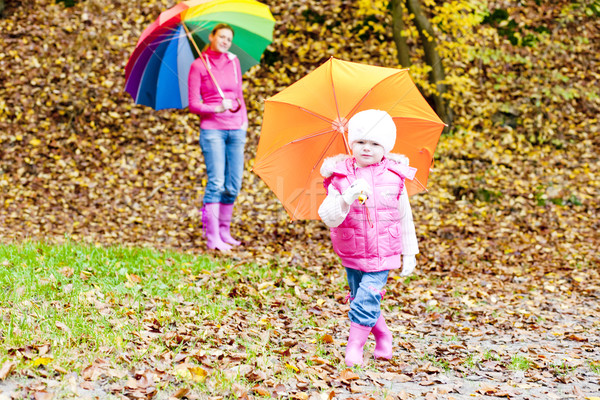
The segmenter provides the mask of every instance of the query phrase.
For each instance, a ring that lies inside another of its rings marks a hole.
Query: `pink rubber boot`
[[[374,352],[374,358],[391,359],[393,353],[392,349],[393,345],[392,333],[387,326],[383,316],[380,316],[376,323],[371,332],[375,335],[376,345]]]
[[[240,245],[241,242],[233,238],[230,233],[231,219],[232,221],[233,204],[222,204],[221,202],[220,206],[219,223],[219,227],[220,237],[222,241],[231,245],[236,246]]]
[[[363,349],[372,328],[370,327],[364,326],[351,322],[349,337],[347,342],[345,360],[347,366],[351,367],[355,365],[363,365]]]
[[[210,249],[215,249],[221,251],[226,251],[231,250],[232,246],[222,241],[219,231],[219,213],[220,203],[205,203],[202,212],[202,220],[207,242],[207,247]]]

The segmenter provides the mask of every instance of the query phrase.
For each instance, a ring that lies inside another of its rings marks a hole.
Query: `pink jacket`
[[[379,163],[363,168],[355,168],[352,156],[336,164],[324,181],[327,190],[333,189],[342,194],[356,179],[363,178],[370,184],[373,193],[363,206],[356,201],[351,205],[349,213],[340,225],[331,228],[331,238],[334,250],[340,257],[344,267],[360,270],[366,272],[375,272],[399,268],[402,266],[401,257],[403,253],[402,235],[414,235],[416,244],[416,237],[412,220],[412,213],[408,210],[408,218],[400,212],[398,205],[403,191],[405,178],[414,178],[414,169],[386,158]],[[408,224],[404,217],[409,219]]]
[[[247,124],[247,113],[242,91],[242,75],[239,60],[233,53],[220,53],[208,49],[201,54],[203,61],[200,57],[193,62],[191,66],[188,81],[188,89],[189,109],[193,113],[201,116],[201,129],[238,129]],[[237,104],[236,99],[240,99],[241,105],[240,111],[234,113],[227,111],[219,113],[215,112],[215,108],[222,103],[222,99],[204,63],[209,66],[210,70],[218,83],[226,98],[233,100],[234,108]]]

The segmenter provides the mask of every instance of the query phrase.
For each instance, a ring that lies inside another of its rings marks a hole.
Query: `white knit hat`
[[[375,142],[383,147],[387,154],[393,149],[396,139],[396,126],[391,116],[385,111],[373,109],[369,109],[356,114],[348,121],[348,141],[351,146],[353,142],[360,140],[369,140]]]

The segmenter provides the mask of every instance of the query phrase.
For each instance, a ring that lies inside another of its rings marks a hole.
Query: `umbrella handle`
[[[237,101],[238,105],[236,109],[229,109],[230,112],[234,113],[238,112],[241,108],[242,104],[240,100],[239,99],[239,98],[234,99]]]

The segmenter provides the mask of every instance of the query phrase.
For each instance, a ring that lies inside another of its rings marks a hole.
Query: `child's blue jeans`
[[[363,326],[373,327],[379,318],[381,313],[380,309],[381,293],[387,281],[389,271],[373,272],[364,272],[354,269],[346,268],[347,278],[351,294],[351,299],[349,317],[350,321]]]

